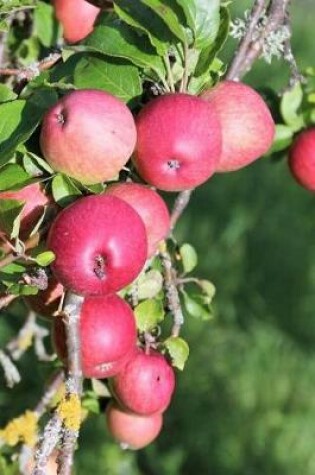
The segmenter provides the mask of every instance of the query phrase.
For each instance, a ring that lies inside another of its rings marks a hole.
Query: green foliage
[[[173,336],[168,338],[164,341],[164,345],[171,359],[173,366],[177,368],[182,371],[184,368],[189,355],[189,347],[187,343],[183,338]]]
[[[154,299],[147,299],[142,302],[135,307],[134,312],[136,320],[137,327],[140,332],[150,332],[155,328],[164,320],[165,314],[162,302],[158,300]]]

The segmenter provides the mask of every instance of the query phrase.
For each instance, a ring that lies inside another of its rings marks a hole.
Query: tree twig
[[[193,190],[186,190],[180,193],[179,193],[175,201],[175,202],[171,216],[171,222],[170,231],[172,232],[174,229],[179,219],[185,210],[189,203]]]
[[[29,81],[40,74],[43,71],[49,69],[57,63],[62,57],[61,53],[52,53],[46,58],[37,63],[32,64],[26,67],[21,69],[13,68],[0,68],[0,76],[16,76],[19,81],[23,81],[24,80]]]

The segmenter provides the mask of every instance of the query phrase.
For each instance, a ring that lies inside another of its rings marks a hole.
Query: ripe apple
[[[144,223],[138,214],[129,204],[117,197],[103,194],[87,196],[78,200],[60,212],[51,227],[47,240],[47,246],[56,256],[55,261],[51,264],[51,268],[57,280],[66,288],[80,295],[105,294],[117,291],[129,284],[139,275],[147,258],[147,241]]]
[[[215,171],[221,151],[221,130],[219,121],[215,108],[199,98],[186,94],[174,93],[158,97],[150,101],[141,111],[136,120],[138,139],[133,160],[140,175],[146,182],[162,190],[169,191],[177,191],[191,189],[206,181]]]
[[[5,191],[0,193],[0,200],[5,199],[16,200],[26,202],[21,213],[20,234],[26,236],[31,232],[33,227],[42,215],[45,206],[49,204],[50,200],[46,194],[43,187],[40,183],[34,183],[15,191]]]
[[[146,229],[148,244],[148,258],[155,254],[159,243],[162,240],[168,235],[170,227],[170,217],[168,209],[164,201],[157,192],[144,185],[133,183],[118,183],[108,187],[106,190],[106,194],[118,197],[130,204],[138,213],[142,219]]]
[[[222,131],[222,151],[216,172],[227,172],[240,169],[251,163],[266,153],[272,144],[275,131],[275,126],[270,112],[266,104],[260,95],[252,88],[242,83],[230,81],[223,81],[213,88],[204,92],[201,97],[214,107],[217,111],[220,119]]]
[[[64,39],[69,43],[75,43],[83,39],[92,32],[95,21],[100,9],[85,0],[51,0],[54,7],[56,17],[62,25]]]
[[[150,415],[159,412],[164,412],[169,405],[173,393],[175,388],[175,377],[173,369],[164,356],[159,353],[151,351],[149,354],[140,349],[126,365],[123,370],[114,377],[111,381],[111,385],[114,395],[123,407],[130,411],[140,415]]]
[[[114,294],[103,296],[85,297],[81,310],[80,318],[81,360],[83,375],[88,378],[105,378],[116,374],[123,369],[124,365],[132,358],[136,348],[137,333],[134,315],[129,305],[122,299]],[[56,317],[54,320],[53,333],[53,342],[59,357],[64,361],[67,356],[65,330],[62,317]]]
[[[29,308],[35,312],[43,316],[50,317],[54,316],[54,313],[57,312],[64,289],[62,285],[52,276],[49,280],[47,289],[39,291],[37,295],[31,295],[24,298],[24,300]]]
[[[116,176],[127,162],[134,149],[136,141],[136,128],[132,114],[126,105],[120,100],[108,93],[100,90],[85,89],[71,92],[59,100],[44,116],[40,138],[40,144],[44,157],[54,170],[64,173],[86,184],[94,184],[109,180]]]
[[[121,444],[122,448],[136,450],[143,448],[151,443],[159,434],[161,430],[163,422],[163,416],[159,413],[148,416],[140,416],[132,413],[126,412],[119,408],[117,404],[112,402],[107,406],[106,413],[106,418],[108,430],[114,439]]]
[[[300,133],[294,141],[289,153],[289,166],[292,173],[297,182],[310,191],[315,191],[315,127],[313,127]]]

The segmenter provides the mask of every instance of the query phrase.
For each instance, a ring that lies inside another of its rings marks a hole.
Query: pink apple
[[[52,270],[56,278],[65,288],[82,295],[105,294],[117,291],[129,284],[139,275],[147,258],[147,241],[145,228],[142,220],[136,211],[127,203],[116,196],[104,195],[93,195],[78,200],[60,212],[51,226],[47,241],[47,247],[54,252],[56,259],[51,265]]]
[[[142,219],[146,229],[148,244],[148,257],[154,255],[157,249],[159,242],[165,238],[168,234],[170,229],[170,217],[168,209],[164,201],[157,192],[144,185],[133,183],[118,183],[108,187],[106,190],[106,194],[118,197],[130,204],[138,213]]]
[[[28,307],[35,312],[43,316],[49,317],[53,317],[55,312],[57,312],[64,290],[63,286],[52,276],[49,280],[47,289],[43,290],[39,290],[38,295],[31,295],[24,298],[25,301]]]
[[[83,375],[88,378],[105,378],[117,374],[132,357],[136,349],[137,334],[135,320],[132,310],[126,302],[115,294],[111,294],[104,296],[100,296],[86,297],[83,303],[80,316],[81,360]],[[65,331],[64,324],[61,316],[54,319],[53,336],[53,341],[57,352],[60,358],[65,360],[67,355]]]
[[[201,98],[206,100],[210,104],[217,110],[221,122],[222,134],[222,151],[216,172],[227,172],[240,169],[251,163],[267,152],[271,146],[273,141],[275,130],[275,126],[270,112],[266,104],[260,95],[253,89],[245,84],[231,81],[223,81],[212,89],[208,90],[201,95]]]
[[[141,416],[123,411],[115,404],[111,402],[106,409],[106,418],[108,430],[114,439],[121,444],[123,448],[127,448],[137,450],[145,447],[155,440],[161,431],[163,420],[162,414],[156,414],[149,416]]]
[[[111,380],[111,385],[115,396],[122,406],[134,413],[142,415],[150,415],[159,412],[164,412],[169,405],[175,388],[175,377],[173,369],[164,356],[159,353],[152,351],[148,354],[140,349],[126,365],[122,371]]]
[[[296,138],[290,150],[289,157],[289,163],[290,169],[294,177],[297,181],[300,184],[305,188],[311,191],[315,191],[315,127],[313,127],[300,133]]]
[[[20,228],[21,234],[25,236],[31,232],[33,227],[39,219],[44,211],[44,207],[50,203],[50,198],[46,194],[43,187],[40,183],[34,183],[24,187],[19,190],[13,191],[5,191],[0,193],[0,200],[3,199],[17,200],[19,201],[26,202],[21,213],[21,219]]]
[[[205,182],[215,171],[221,151],[221,130],[217,114],[214,108],[199,98],[186,94],[174,93],[155,98],[144,107],[139,114],[136,121],[138,137],[134,158],[135,165],[141,177],[148,183],[162,190],[171,191],[177,191],[191,189]]]
[[[92,32],[95,21],[100,9],[85,0],[51,0],[54,7],[56,17],[62,25],[64,39],[69,43],[75,43],[83,39]]]
[[[44,116],[40,138],[41,149],[45,158],[54,170],[61,172],[74,178],[85,184],[94,184],[112,179],[120,172],[133,152],[136,141],[136,128],[132,114],[124,103],[110,94],[103,91],[90,89],[71,92],[58,101]]]

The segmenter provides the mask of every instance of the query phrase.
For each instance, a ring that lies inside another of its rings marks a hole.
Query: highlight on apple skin
[[[289,165],[292,175],[300,185],[310,191],[315,191],[315,126],[298,134],[293,143],[289,152]]]
[[[87,378],[106,378],[117,374],[133,356],[136,351],[136,344],[137,336],[135,319],[131,308],[126,302],[115,294],[100,296],[86,297],[83,302],[80,315],[80,338],[81,360],[83,375]],[[59,358],[66,361],[67,355],[65,330],[63,321],[61,316],[54,318],[53,327],[53,343]]]
[[[160,96],[147,103],[138,115],[136,121],[138,138],[133,160],[139,174],[146,182],[162,190],[169,191],[178,191],[192,189],[208,180],[215,172],[221,152],[221,129],[216,109],[199,98],[185,93],[174,93]]]
[[[57,19],[61,24],[63,28],[63,38],[69,43],[76,43],[82,40],[92,32],[95,20],[101,10],[91,3],[84,0],[51,0],[55,11],[55,15]]]
[[[51,226],[47,240],[47,248],[55,253],[55,261],[51,264],[51,268],[56,278],[66,289],[81,295],[102,295],[118,291],[133,281],[141,271],[147,258],[147,241],[145,227],[143,222],[139,215],[129,204],[117,197],[103,194],[87,196],[78,200],[60,212]]]
[[[119,99],[104,91],[89,89],[82,89],[67,94],[48,110],[44,117],[40,137],[41,150],[46,160],[54,170],[67,174],[85,184],[95,184],[113,179],[122,169],[132,154],[136,143],[136,127],[132,114],[126,105]]]
[[[200,97],[205,100],[215,108],[218,114],[220,120],[222,132],[222,152],[216,168],[216,172],[228,172],[238,170],[248,165],[266,153],[271,146],[274,138],[275,130],[275,125],[270,112],[264,100],[254,89],[249,86],[239,82],[229,81],[223,81],[213,88],[204,92]]]
[[[0,199],[17,200],[25,203],[21,213],[20,231],[24,236],[31,232],[33,227],[40,218],[44,210],[44,207],[50,203],[50,198],[46,194],[43,186],[39,183],[34,183],[15,191],[5,191],[0,193]]]
[[[157,352],[152,351],[147,353],[139,349],[132,359],[126,365],[121,372],[111,379],[111,388],[115,397],[125,409],[140,415],[150,415],[159,412],[164,412],[170,404],[171,398],[175,388],[175,375],[173,369],[164,356]]]
[[[168,235],[170,228],[170,215],[167,207],[164,201],[158,193],[147,186],[135,183],[118,183],[109,186],[106,190],[106,194],[118,197],[130,204],[138,213],[142,219],[146,229],[148,244],[148,257],[153,256],[157,250],[159,243]]]
[[[163,423],[163,416],[159,413],[148,416],[142,416],[121,410],[116,403],[110,402],[106,410],[106,420],[108,429],[113,438],[125,449],[137,450],[145,447],[155,440],[161,431]]]

